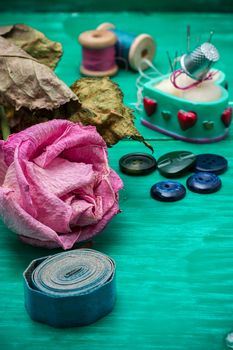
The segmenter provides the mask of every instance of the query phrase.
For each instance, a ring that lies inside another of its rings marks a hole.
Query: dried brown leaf
[[[63,52],[62,50],[62,46],[59,42],[55,42],[48,39],[44,34],[37,30],[31,27],[27,26],[23,24],[15,24],[17,25],[0,26],[0,35],[14,44],[18,46],[40,62],[44,64],[53,69],[55,68]]]
[[[143,136],[139,133],[134,124],[134,117],[131,109],[130,109],[123,104],[123,96],[122,92],[117,84],[113,82],[108,78],[82,78],[74,83],[71,88],[78,97],[81,104],[80,110],[75,114],[71,116],[70,120],[77,122],[81,122],[85,125],[94,125],[109,146],[115,144],[121,139],[130,137],[130,138],[144,142],[147,146],[151,148],[148,144],[145,143]]]
[[[25,51],[0,36],[0,74],[1,78],[0,83],[0,104],[13,107],[16,110],[23,108],[30,110],[54,110],[73,102],[78,108],[79,102],[77,97],[69,88],[65,83],[58,79],[54,72],[46,66],[40,63],[25,52]]]

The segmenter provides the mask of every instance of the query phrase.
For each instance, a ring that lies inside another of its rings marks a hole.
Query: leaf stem
[[[7,119],[5,112],[4,107],[0,105],[0,122],[2,134],[4,140],[8,139],[7,138],[10,134],[10,129],[8,124]]]

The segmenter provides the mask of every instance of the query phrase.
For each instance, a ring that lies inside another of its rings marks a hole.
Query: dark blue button
[[[191,191],[199,193],[204,194],[212,193],[218,191],[221,187],[221,181],[219,177],[213,173],[205,172],[198,172],[191,176],[187,179],[187,186]]]
[[[226,171],[228,164],[227,160],[223,157],[219,155],[213,154],[201,154],[197,156],[194,171],[197,172],[201,172],[199,171],[205,172],[209,172],[214,173],[218,175]]]
[[[174,181],[163,181],[155,184],[151,187],[151,191],[150,192],[152,197],[157,200],[167,202],[172,202],[177,201],[183,198],[184,198],[185,194],[186,194],[186,190],[184,186],[178,182]]]

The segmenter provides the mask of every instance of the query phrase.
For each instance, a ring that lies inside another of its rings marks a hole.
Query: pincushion
[[[211,91],[211,85],[215,95],[212,99],[210,94],[207,96],[209,101],[205,101],[205,93],[201,94],[198,102],[192,90],[179,90],[165,82],[170,76],[155,78],[144,84],[143,93],[143,97],[144,110],[141,120],[142,124],[152,129],[160,132],[169,136],[189,142],[200,143],[209,143],[219,141],[223,139],[227,136],[232,117],[232,109],[228,104],[229,97],[228,92],[225,88],[225,75],[221,70],[211,82],[203,82],[201,86],[194,87],[197,89],[202,89],[207,91]]]

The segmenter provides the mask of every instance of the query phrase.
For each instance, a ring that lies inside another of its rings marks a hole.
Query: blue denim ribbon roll
[[[99,252],[89,249],[78,249],[71,251],[62,253],[32,261],[24,273],[25,306],[28,313],[33,320],[45,323],[55,327],[63,327],[84,326],[94,322],[108,313],[112,310],[116,299],[115,276],[115,264],[113,260],[107,256]]]

